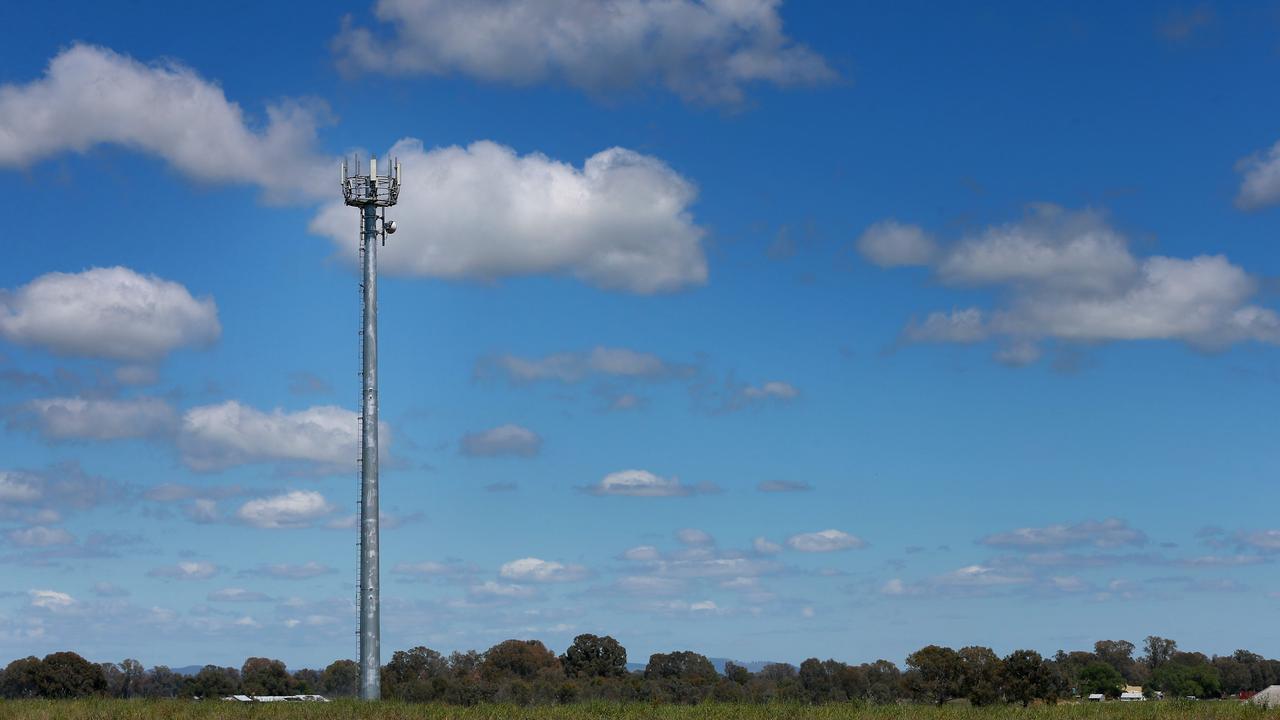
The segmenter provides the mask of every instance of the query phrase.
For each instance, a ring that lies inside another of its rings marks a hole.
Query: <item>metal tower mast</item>
[[[360,254],[362,261],[362,389],[360,423],[361,439],[360,454],[359,551],[360,558],[359,645],[360,696],[364,700],[380,700],[380,660],[379,473],[377,350],[377,250],[379,243],[385,244],[385,235],[396,231],[395,223],[385,221],[385,208],[397,204],[400,187],[400,166],[398,161],[389,162],[386,175],[378,175],[378,162],[375,156],[370,159],[368,174],[362,174],[358,156],[354,162],[354,174],[349,175],[346,160],[342,164],[342,188],[346,205],[361,208]]]

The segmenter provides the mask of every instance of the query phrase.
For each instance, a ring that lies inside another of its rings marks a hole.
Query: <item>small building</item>
[[[1087,700],[1091,702],[1101,702],[1105,700],[1105,695],[1101,693],[1094,693],[1087,696]]]
[[[323,695],[316,695],[259,696],[249,695],[241,695],[237,694],[221,698],[225,701],[232,701],[249,703],[266,702],[329,702]]]
[[[1272,685],[1267,688],[1254,694],[1248,701],[1253,704],[1261,706],[1268,709],[1280,708],[1280,685]]]
[[[1142,687],[1138,686],[1126,686],[1118,698],[1122,702],[1140,702],[1146,700]]]

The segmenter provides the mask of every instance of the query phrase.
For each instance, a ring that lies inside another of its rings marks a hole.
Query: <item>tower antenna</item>
[[[362,268],[362,299],[363,321],[361,334],[362,384],[360,425],[360,493],[358,521],[360,569],[359,614],[359,653],[360,697],[365,700],[380,700],[380,583],[379,550],[379,469],[377,350],[377,247],[385,242],[385,235],[396,231],[396,223],[385,221],[385,208],[397,204],[400,188],[399,162],[394,160],[387,165],[387,174],[379,176],[377,156],[371,156],[368,175],[362,175],[358,156],[354,158],[354,175],[349,175],[346,160],[342,164],[342,189],[346,205],[361,208],[360,252]]]

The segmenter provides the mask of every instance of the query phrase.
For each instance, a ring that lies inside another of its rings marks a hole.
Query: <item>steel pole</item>
[[[380,700],[379,496],[378,483],[379,474],[377,352],[377,286],[378,208],[372,204],[362,206],[363,220],[363,364],[362,371],[363,385],[361,435],[361,501],[360,516],[361,536],[360,581],[360,697],[365,700]]]

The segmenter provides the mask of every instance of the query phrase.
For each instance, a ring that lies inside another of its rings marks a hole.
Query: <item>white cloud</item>
[[[157,567],[148,572],[148,576],[157,577],[190,580],[203,580],[211,578],[218,574],[221,570],[215,565],[205,561],[181,561],[173,565]]]
[[[581,170],[539,154],[520,156],[512,149],[487,141],[426,151],[418,140],[403,140],[391,149],[404,168],[403,190],[395,215],[401,228],[380,252],[380,269],[392,275],[488,280],[527,275],[566,274],[599,288],[644,294],[669,291],[706,282],[707,264],[701,243],[705,231],[693,223],[689,208],[697,193],[693,185],[658,159],[619,148],[607,149],[587,159]],[[353,230],[350,209],[337,200],[324,207],[309,225],[312,232],[332,239],[342,258],[356,262],[358,237]]]
[[[476,457],[514,456],[531,457],[536,456],[540,451],[543,439],[535,432],[522,426],[511,424],[505,424],[488,430],[464,434],[460,444],[460,450],[465,455]]]
[[[1186,259],[1160,256],[1136,257],[1129,251],[1125,237],[1109,225],[1102,214],[1091,210],[1071,211],[1047,203],[1033,206],[1020,222],[991,227],[952,246],[934,265],[942,282],[958,286],[990,286],[1004,291],[1003,300],[989,312],[976,307],[929,314],[923,322],[912,322],[902,331],[905,340],[916,342],[976,343],[998,337],[1004,344],[996,359],[1015,366],[1033,362],[1041,354],[1037,343],[1046,338],[1083,343],[1133,340],[1177,340],[1203,349],[1218,349],[1246,340],[1280,345],[1280,314],[1249,302],[1258,292],[1258,281],[1220,255]]]
[[[761,536],[754,539],[752,545],[754,551],[759,554],[764,555],[769,555],[776,554],[782,551],[782,547],[778,544],[771,541],[766,538]]]
[[[714,485],[702,484],[692,487],[681,483],[677,477],[665,478],[648,471],[632,469],[609,473],[597,483],[586,489],[590,494],[641,497],[663,497],[686,496],[698,493],[716,492]]]
[[[567,383],[575,383],[592,376],[631,379],[658,379],[688,373],[689,368],[671,365],[658,356],[623,348],[595,347],[589,351],[557,353],[540,358],[526,358],[510,355],[502,355],[484,359],[477,364],[476,375],[482,377],[499,374],[514,382],[529,382],[552,380]]]
[[[5,534],[7,538],[12,544],[22,547],[37,548],[74,544],[75,538],[63,528],[52,528],[41,526],[34,527],[14,529]]]
[[[1057,548],[1082,545],[1091,545],[1102,548],[1125,546],[1140,546],[1148,542],[1145,533],[1129,526],[1125,521],[1115,518],[1109,518],[1101,521],[1091,520],[1073,524],[1058,524],[1041,527],[1026,527],[987,536],[981,539],[981,543],[989,546],[1028,549]]]
[[[677,595],[685,589],[686,584],[682,579],[644,575],[642,576],[627,576],[620,579],[615,583],[615,587],[621,592],[629,595],[646,596],[666,596]]]
[[[353,411],[334,406],[318,406],[295,412],[287,412],[278,408],[270,412],[264,412],[235,401],[228,401],[221,404],[193,407],[184,414],[179,436],[179,445],[184,463],[190,468],[200,471],[216,470],[240,464],[264,462],[305,462],[336,471],[354,468],[358,450],[358,415]],[[384,455],[390,443],[390,431],[386,423],[380,423],[380,442]]]
[[[127,361],[155,360],[182,346],[206,347],[217,340],[221,332],[216,305],[212,298],[195,299],[183,285],[120,267],[94,268],[77,273],[47,273],[14,290],[0,292],[0,336],[17,344],[39,346],[57,354]]]
[[[493,581],[487,581],[469,588],[469,593],[476,596],[483,596],[512,599],[533,597],[536,593],[535,588],[514,584],[504,584]]]
[[[319,519],[332,513],[335,509],[319,492],[295,490],[278,495],[248,501],[237,510],[236,517],[241,521],[254,527],[270,529],[307,527]]]
[[[792,400],[799,396],[799,391],[792,385],[786,382],[778,381],[770,381],[758,386],[747,385],[742,391],[743,397],[750,401],[771,399],[782,400]]]
[[[208,594],[207,599],[213,602],[260,602],[271,601],[270,597],[260,592],[247,590],[243,588],[234,587],[217,590]]]
[[[393,567],[392,572],[398,574],[420,577],[447,576],[455,576],[475,573],[477,569],[455,561],[446,562],[425,561],[414,563],[398,563]]]
[[[1243,175],[1240,188],[1235,202],[1238,207],[1245,210],[1253,210],[1280,203],[1280,141],[1268,149],[1242,159],[1236,165],[1236,170]]]
[[[43,493],[38,479],[26,473],[6,471],[0,471],[0,503],[8,504],[31,503],[42,498]]]
[[[502,565],[500,569],[500,576],[506,579],[522,582],[569,582],[583,579],[587,574],[586,568],[580,565],[567,565],[557,562],[528,557],[511,561]]]
[[[84,152],[99,144],[114,144],[158,156],[187,177],[204,182],[259,182],[269,197],[326,196],[333,192],[333,163],[313,153],[317,126],[328,113],[315,102],[284,101],[267,107],[267,122],[263,131],[252,130],[239,105],[228,101],[221,88],[173,61],[149,66],[99,46],[76,44],[53,57],[43,77],[23,85],[0,85],[0,166],[23,167],[49,156],[69,151]]]
[[[1265,552],[1273,552],[1280,551],[1280,530],[1274,529],[1254,531],[1243,531],[1236,534],[1235,539],[1238,544]]]
[[[989,332],[985,325],[982,311],[976,307],[964,309],[953,309],[950,313],[940,312],[931,312],[922,323],[911,322],[904,330],[904,336],[911,341],[921,342],[973,343],[982,341],[988,338]]]
[[[310,561],[302,564],[273,564],[263,565],[244,574],[267,576],[278,579],[297,580],[309,579],[334,572],[333,568],[321,563]]]
[[[878,222],[868,227],[856,241],[856,249],[871,262],[881,267],[918,266],[930,264],[938,253],[938,246],[932,237],[919,226],[900,223],[891,219]]]
[[[70,440],[110,440],[161,436],[170,433],[176,423],[176,414],[171,406],[162,399],[145,397],[119,400],[73,397],[32,399],[23,405],[22,420],[33,424],[44,438],[55,441]]]
[[[788,538],[786,542],[787,546],[794,550],[802,552],[828,552],[865,547],[865,542],[857,537],[839,530],[828,529],[821,531],[794,535]]]
[[[684,545],[695,546],[706,546],[715,544],[714,538],[709,534],[699,529],[691,528],[686,528],[678,531],[676,535],[678,541]]]
[[[635,562],[650,562],[660,559],[660,554],[656,547],[649,545],[643,545],[630,548],[622,554],[623,559]]]
[[[73,597],[66,593],[47,589],[33,589],[28,591],[30,603],[34,607],[52,610],[64,609],[73,606],[76,602]]]
[[[344,67],[350,70],[436,75],[459,73],[490,81],[524,85],[545,81],[562,82],[595,94],[657,84],[693,102],[722,104],[742,102],[746,84],[764,82],[780,86],[806,85],[830,81],[837,76],[819,55],[790,39],[783,31],[777,0],[742,2],[696,2],[692,0],[495,0],[454,4],[445,0],[379,0],[374,10],[378,21],[392,25],[392,37],[379,37],[366,28],[351,26],[349,19],[333,42]]]

